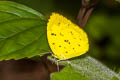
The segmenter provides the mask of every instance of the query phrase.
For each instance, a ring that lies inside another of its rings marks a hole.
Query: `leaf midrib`
[[[39,24],[41,25],[37,25],[26,29],[16,33],[11,36],[5,37],[7,38],[2,38],[2,40],[0,42],[7,39],[15,36],[21,33],[29,30],[33,28],[45,26],[45,24]],[[12,19],[13,22],[13,20],[17,20],[28,19],[30,19],[34,20],[36,19],[28,18],[23,18],[19,19]],[[0,24],[3,24],[7,22],[10,22],[11,20],[6,20],[8,21],[0,22]],[[36,20],[38,20],[37,18]]]
[[[45,34],[43,33],[42,33],[39,38],[31,42],[30,44],[26,45],[23,47],[17,50],[11,52],[0,56],[0,57],[3,56],[2,57],[7,55],[12,54],[15,52],[19,51],[27,47],[28,46],[32,45],[34,43],[41,38],[42,34]]]

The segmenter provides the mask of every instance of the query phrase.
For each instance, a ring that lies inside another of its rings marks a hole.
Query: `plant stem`
[[[93,0],[91,3],[90,0],[82,0],[82,6],[79,11],[77,18],[77,22],[80,27],[83,28],[85,25],[88,19],[94,8],[92,7],[98,3],[98,0]]]

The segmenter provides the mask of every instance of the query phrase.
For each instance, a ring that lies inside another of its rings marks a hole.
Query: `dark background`
[[[118,73],[119,73],[120,69],[120,27],[120,4],[116,2],[113,0],[100,0],[100,2],[96,5],[94,10],[87,23],[85,27],[84,28],[87,33],[88,33],[90,44],[90,49],[88,53],[86,53],[92,56],[106,65],[110,68]],[[12,60],[8,61],[4,61],[0,62],[0,80],[49,80],[49,74],[52,72],[57,71],[56,66],[49,61],[45,60],[44,57],[39,61],[27,59],[24,59],[16,61]],[[76,18],[78,14],[79,10],[81,6],[81,0],[11,0],[20,3],[21,3],[38,11],[42,13],[48,18],[51,13],[53,12],[57,12],[62,14],[70,19],[74,22],[76,23]]]

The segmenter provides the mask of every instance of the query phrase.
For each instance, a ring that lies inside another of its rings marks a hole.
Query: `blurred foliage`
[[[120,2],[120,0],[115,0],[119,2]]]
[[[120,30],[119,24],[120,26],[119,20],[120,22],[120,15],[111,15],[108,13],[96,13],[91,19],[90,18],[86,28],[87,31],[91,40],[90,40],[92,45],[90,46],[92,46],[90,51],[92,52],[90,53],[94,53],[94,50],[96,54],[97,53],[99,54],[96,56],[103,59],[107,59],[108,58],[110,60],[117,60],[115,61],[119,60],[120,56],[120,54],[118,54],[120,46],[120,39],[119,34],[120,34],[119,30]],[[95,49],[98,49],[98,52],[97,51],[92,48],[93,47],[95,47]]]

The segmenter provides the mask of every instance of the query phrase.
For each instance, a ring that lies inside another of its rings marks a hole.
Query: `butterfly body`
[[[89,47],[87,34],[78,26],[74,24],[69,20],[66,18],[56,13],[53,13],[49,20],[48,24],[47,25],[47,36],[49,45],[52,51],[54,56],[58,58],[60,60],[64,60],[69,59],[74,57],[79,56],[87,52]]]

